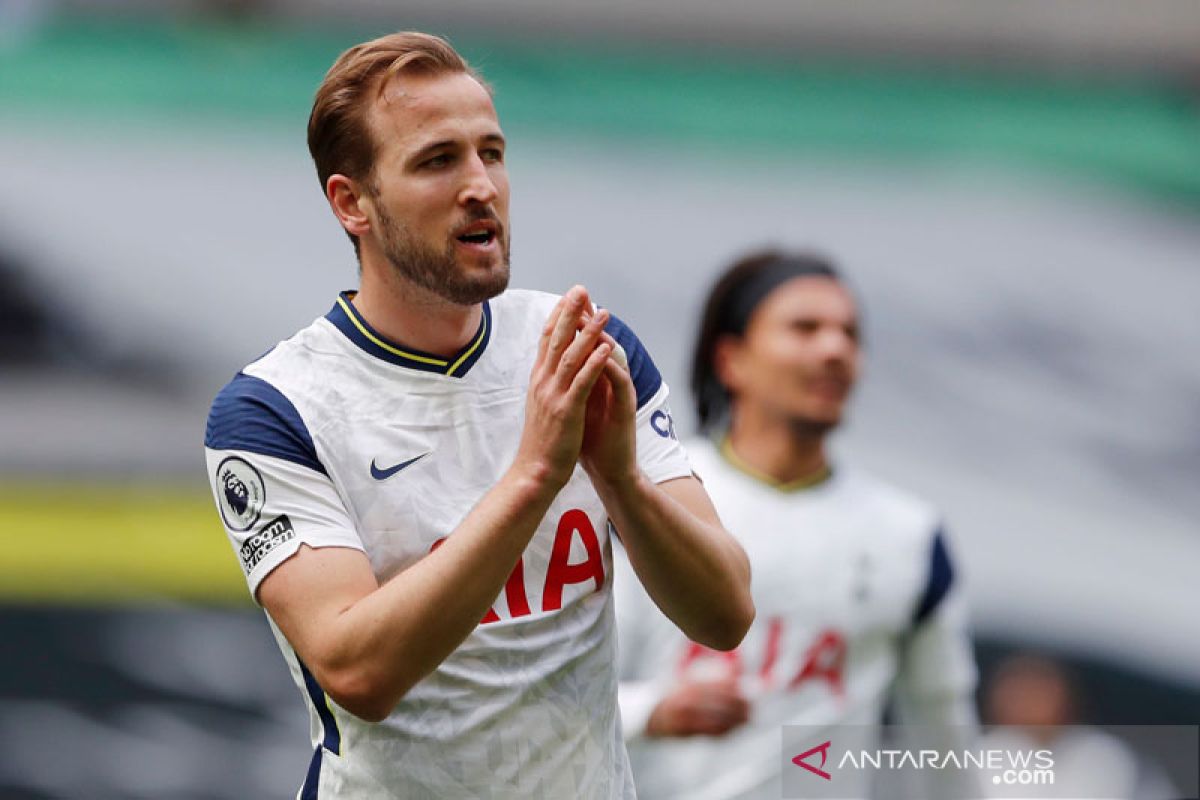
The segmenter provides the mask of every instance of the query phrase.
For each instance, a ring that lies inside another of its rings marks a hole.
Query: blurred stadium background
[[[852,276],[866,305],[869,370],[840,451],[939,502],[957,539],[985,671],[1012,648],[1047,651],[1073,666],[1092,723],[1194,723],[1200,720],[1200,493],[1200,6],[1194,0],[814,3],[773,0],[574,3],[563,0],[73,0],[0,0],[0,634],[6,650],[0,669],[0,796],[7,798],[230,798],[291,796],[309,757],[302,706],[243,583],[206,494],[201,444],[208,400],[238,367],[326,309],[355,279],[351,250],[322,201],[303,141],[311,94],[334,55],[360,39],[411,26],[447,34],[493,83],[511,146],[515,285],[559,291],[581,281],[639,331],[674,387],[681,431],[690,428],[684,364],[702,292],[728,258],[763,243],[814,248],[834,256]]]

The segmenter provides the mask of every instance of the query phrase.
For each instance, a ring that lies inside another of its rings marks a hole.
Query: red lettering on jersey
[[[505,585],[505,595],[510,614],[513,618],[530,615],[531,611],[527,597],[525,586],[523,560],[519,558],[508,578]]]
[[[808,649],[802,667],[788,685],[788,689],[795,689],[806,680],[821,679],[827,681],[834,693],[839,696],[844,695],[843,674],[847,648],[845,640],[841,633],[833,629],[822,632]]]
[[[774,684],[773,671],[779,655],[780,643],[783,630],[783,620],[779,617],[771,617],[768,622],[768,627],[764,658],[759,671],[759,676],[766,688]]]
[[[817,679],[826,681],[835,695],[844,696],[844,673],[847,645],[843,635],[835,629],[827,629],[819,634],[805,653],[801,667],[785,688],[794,690],[807,680]],[[718,651],[689,641],[677,666],[677,675],[681,680],[687,678],[687,672],[699,661],[713,659],[729,679],[739,680],[743,673],[741,647],[731,651]],[[770,687],[776,678],[774,674],[779,658],[785,623],[781,617],[770,617],[768,621],[763,661],[757,672],[765,688]]]
[[[505,584],[505,595],[510,614],[513,618],[529,615],[531,612],[526,593],[524,579],[523,559],[518,559]],[[480,624],[486,624],[498,621],[501,617],[490,607],[487,612],[481,620]],[[432,544],[430,552],[434,551],[446,541],[445,536]]]
[[[724,662],[723,666],[727,669],[729,678],[736,680],[740,678],[742,671],[741,657],[738,649],[727,651],[718,651],[689,640],[688,645],[678,666],[677,673],[682,678],[694,663],[703,659],[714,659]]]
[[[595,531],[586,513],[578,509],[570,509],[559,520],[543,590],[543,611],[559,610],[562,604],[562,591],[565,585],[581,583],[593,578],[598,592],[602,589],[605,577],[600,547]],[[587,552],[587,560],[578,564],[568,564],[573,535],[577,532]]]

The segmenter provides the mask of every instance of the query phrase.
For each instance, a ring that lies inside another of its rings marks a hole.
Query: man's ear
[[[333,174],[326,181],[326,193],[327,199],[334,213],[347,232],[360,238],[370,232],[371,227],[368,212],[372,201],[369,195],[358,182],[342,174]]]
[[[719,337],[714,346],[712,361],[715,374],[719,382],[731,391],[735,391],[741,386],[743,375],[743,344],[741,338],[727,334]]]

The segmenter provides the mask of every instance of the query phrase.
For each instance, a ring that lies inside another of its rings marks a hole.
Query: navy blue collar
[[[341,293],[326,318],[361,349],[372,355],[390,363],[413,369],[456,377],[464,376],[482,355],[490,339],[492,324],[490,305],[486,300],[482,305],[483,312],[477,332],[461,350],[448,358],[400,345],[389,340],[371,326],[361,315],[351,302],[356,292],[346,291]]]

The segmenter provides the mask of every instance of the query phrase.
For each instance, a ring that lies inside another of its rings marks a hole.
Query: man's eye
[[[503,161],[503,152],[498,148],[488,148],[481,151],[481,156],[483,160],[498,163]]]
[[[818,330],[819,326],[817,322],[812,320],[793,320],[791,327],[797,332],[810,335],[814,333]]]
[[[443,167],[449,164],[452,158],[447,154],[440,154],[427,159],[423,164],[423,166],[433,168]]]

